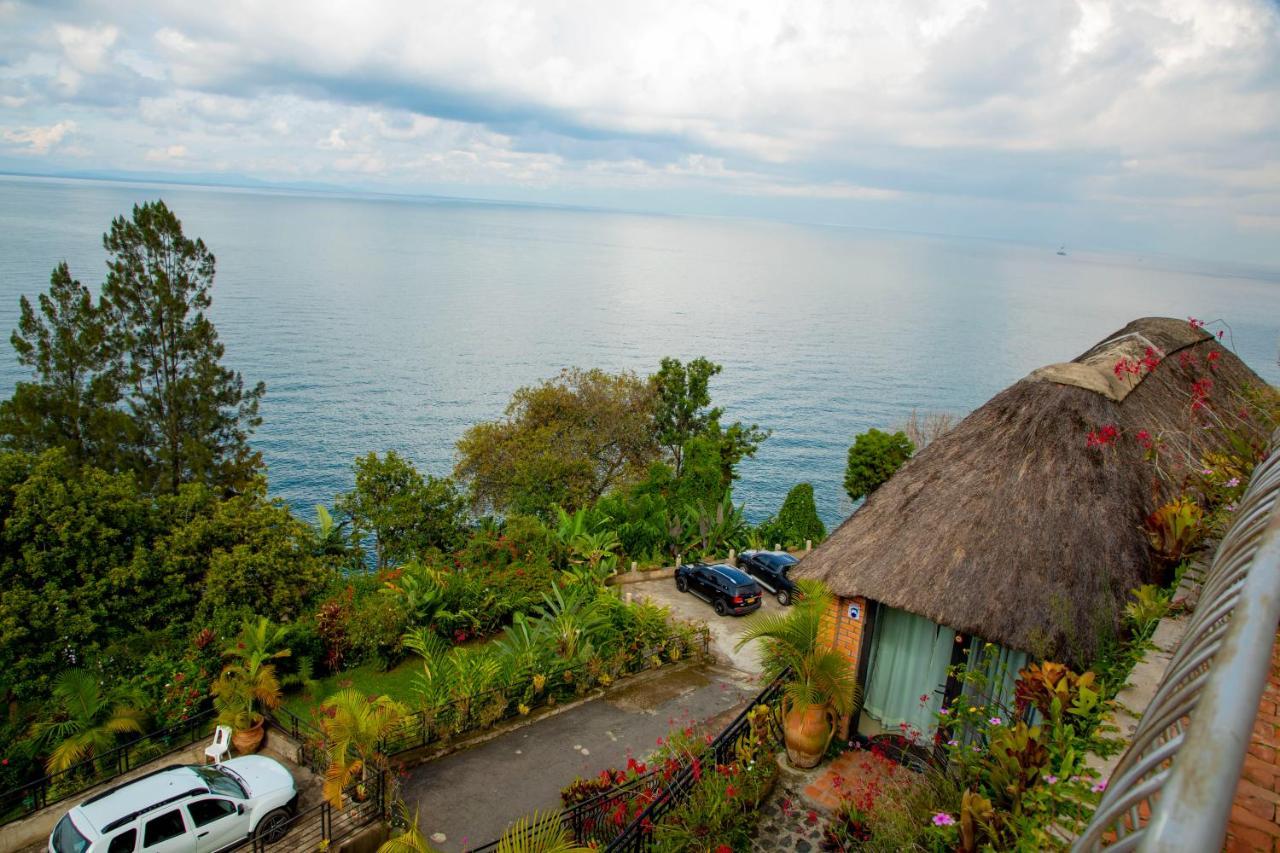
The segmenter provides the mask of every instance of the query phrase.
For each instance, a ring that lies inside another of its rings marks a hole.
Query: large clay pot
[[[255,726],[248,729],[235,730],[232,736],[231,741],[236,753],[241,755],[254,753],[259,749],[264,737],[264,719],[259,719]]]
[[[790,763],[797,768],[814,768],[821,760],[833,736],[836,719],[835,712],[827,705],[806,705],[798,707],[784,703],[784,739]]]

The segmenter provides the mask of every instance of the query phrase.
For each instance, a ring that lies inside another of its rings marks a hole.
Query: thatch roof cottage
[[[1206,421],[1225,418],[1244,430],[1258,429],[1238,417],[1242,395],[1266,383],[1212,336],[1182,320],[1148,318],[1134,321],[1071,362],[1042,368],[1001,392],[907,462],[795,570],[796,576],[822,579],[839,598],[830,622],[833,642],[857,663],[864,694],[861,729],[871,732],[904,724],[927,732],[945,694],[958,688],[946,675],[949,664],[976,660],[986,643],[996,644],[981,665],[1016,672],[1030,657],[1087,665],[1117,632],[1130,590],[1155,579],[1158,567],[1144,528],[1145,517],[1171,496],[1144,445],[1157,442],[1162,466],[1194,465],[1221,440],[1221,430],[1204,429]],[[1110,437],[1090,446],[1089,432]]]

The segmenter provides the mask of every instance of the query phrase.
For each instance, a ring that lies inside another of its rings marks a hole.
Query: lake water
[[[755,521],[775,511],[795,482],[813,482],[824,520],[834,524],[851,509],[841,485],[847,448],[857,431],[899,423],[913,408],[966,413],[1038,366],[1072,358],[1134,317],[1154,314],[1222,319],[1230,324],[1237,352],[1268,381],[1280,384],[1280,274],[1217,270],[1164,257],[1133,257],[994,242],[751,221],[703,219],[471,203],[0,177],[0,330],[16,325],[19,295],[44,290],[53,265],[66,258],[75,276],[95,287],[104,275],[101,233],[135,202],[162,197],[218,257],[213,314],[232,366],[268,387],[256,442],[268,462],[272,490],[310,519],[313,505],[351,487],[351,459],[371,450],[397,449],[437,476],[451,471],[456,440],[469,424],[499,416],[513,390],[573,366],[651,373],[665,354],[685,359],[703,355],[725,365],[712,390],[729,415],[774,430],[756,458],[743,464],[735,495]],[[11,356],[0,358],[0,385],[6,390],[25,375]]]

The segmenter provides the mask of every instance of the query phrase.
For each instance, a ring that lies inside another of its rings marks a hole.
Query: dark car
[[[712,564],[696,563],[681,565],[675,571],[675,581],[678,591],[691,593],[711,604],[717,615],[723,616],[729,613],[740,615],[754,611],[761,606],[762,591],[759,585],[743,571],[723,564]]]
[[[789,569],[799,561],[794,557],[786,552],[776,551],[746,550],[739,557],[739,567],[757,580],[762,587],[775,596],[780,605],[790,605],[797,593],[796,583],[789,578]]]

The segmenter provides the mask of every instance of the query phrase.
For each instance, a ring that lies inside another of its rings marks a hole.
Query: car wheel
[[[290,817],[286,809],[277,809],[268,813],[259,823],[255,832],[255,839],[267,843],[274,843],[283,839],[289,830]]]
[[[791,602],[790,592],[783,590],[776,593],[776,601],[782,606],[789,606]]]
[[[717,599],[713,606],[714,610],[717,615],[722,617],[726,615],[727,610],[723,601]]]
[[[677,590],[682,593],[687,593],[689,589],[688,581],[685,577],[677,576],[675,582]]]

